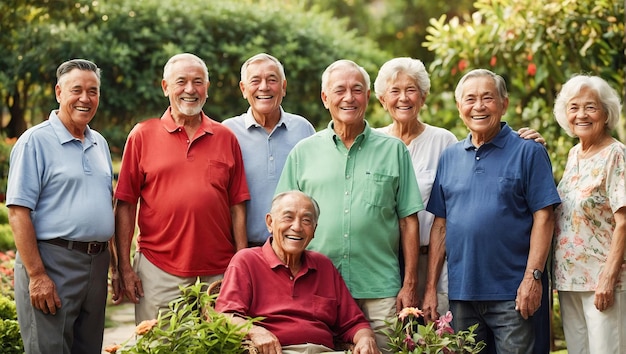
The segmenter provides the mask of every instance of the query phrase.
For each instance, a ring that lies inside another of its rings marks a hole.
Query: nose
[[[583,118],[587,116],[587,111],[586,113],[585,107],[579,107],[577,111],[576,112],[576,117],[579,118]]]
[[[194,86],[192,81],[187,81],[189,82],[186,82],[184,87],[184,91],[190,93],[188,92],[193,92]]]
[[[268,88],[269,84],[268,86],[267,80],[263,79],[265,80],[261,80],[259,87],[260,90],[264,90]]]
[[[473,108],[476,110],[480,110],[485,107],[484,102],[481,98],[477,98]]]
[[[295,218],[292,223],[291,225],[291,229],[295,231],[299,231],[302,230],[302,223],[300,219],[296,218]]]

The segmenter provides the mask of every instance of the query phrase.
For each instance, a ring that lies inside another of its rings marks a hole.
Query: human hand
[[[547,145],[546,141],[545,140],[540,133],[531,128],[523,127],[518,130],[518,133],[521,138],[529,140],[533,140],[536,142],[540,143],[545,146]]]
[[[111,282],[112,296],[112,300],[113,304],[117,305],[122,303],[124,297],[123,288],[123,284],[119,272],[116,270],[111,270]]]
[[[439,319],[440,315],[437,311],[438,303],[437,295],[436,290],[432,290],[426,289],[425,291],[422,310],[424,319],[426,324],[433,322],[438,319]]]
[[[43,275],[30,276],[29,289],[31,303],[33,307],[42,311],[42,313],[55,315],[58,308],[61,308],[61,301],[56,290],[55,284],[47,274],[41,274]]]
[[[602,312],[606,310],[611,307],[614,303],[615,296],[613,283],[608,276],[606,276],[604,271],[600,273],[598,280],[598,284],[595,291],[594,304],[597,309]]]
[[[396,298],[396,311],[399,313],[403,308],[408,307],[419,307],[419,300],[417,295],[416,286],[408,286],[404,285],[400,290]]]
[[[517,290],[517,296],[515,300],[515,309],[520,312],[521,316],[525,319],[527,319],[535,313],[541,305],[542,289],[542,283],[531,277],[525,276]]]
[[[354,347],[351,352],[354,354],[379,354],[381,353],[377,346],[374,334],[372,331],[371,335],[366,335],[358,336],[358,338],[355,342]],[[355,335],[355,340],[357,337]]]
[[[131,302],[135,303],[139,303],[139,299],[144,296],[144,294],[141,280],[133,269],[122,270],[121,276],[122,284],[123,288],[121,289],[126,296]],[[122,295],[119,296],[122,297]]]
[[[254,325],[248,333],[248,335],[258,353],[261,354],[282,354],[282,348],[280,343],[275,335],[263,327]]]

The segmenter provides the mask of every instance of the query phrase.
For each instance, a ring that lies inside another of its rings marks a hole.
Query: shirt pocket
[[[313,314],[315,318],[320,320],[330,326],[335,322],[336,318],[338,303],[335,298],[328,298],[316,295],[314,295],[312,300],[313,304]]]
[[[207,172],[206,175],[207,183],[217,188],[224,190],[228,190],[229,180],[229,166],[227,163],[217,160],[208,160]]]
[[[398,177],[378,172],[366,172],[366,202],[371,205],[382,207],[393,207],[395,199],[395,191]]]

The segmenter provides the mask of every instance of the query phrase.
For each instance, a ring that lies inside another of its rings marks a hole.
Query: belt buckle
[[[102,250],[103,248],[101,243],[97,242],[89,242],[88,245],[87,250],[87,254],[91,255],[95,255],[99,254]]]

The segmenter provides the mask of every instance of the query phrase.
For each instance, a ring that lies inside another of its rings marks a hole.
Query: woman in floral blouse
[[[602,79],[595,76],[577,75],[565,83],[555,102],[554,113],[557,122],[569,135],[578,137],[579,141],[569,152],[566,168],[558,189],[562,202],[555,212],[556,222],[554,245],[554,285],[559,294],[565,337],[569,354],[580,353],[626,353],[626,268],[624,264],[626,237],[626,187],[625,182],[626,146],[612,137],[611,132],[619,121],[621,108],[618,94]]]

